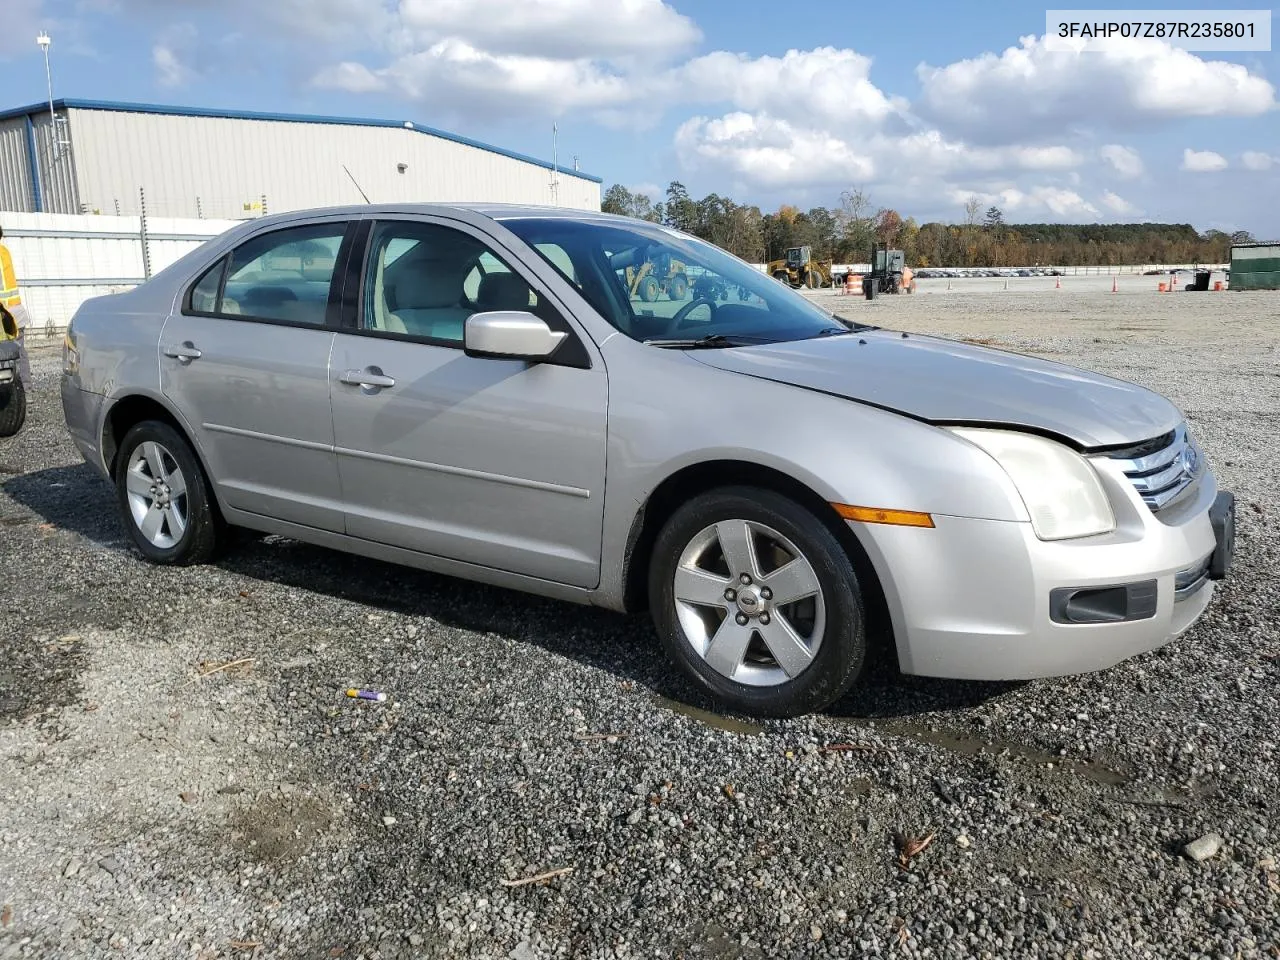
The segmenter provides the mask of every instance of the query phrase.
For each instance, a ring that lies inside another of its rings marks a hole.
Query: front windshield
[[[715,246],[683,233],[640,221],[555,218],[503,219],[503,225],[521,238],[570,281],[609,323],[633,340],[713,341],[725,346],[790,341],[847,332],[849,327],[783,284]]]

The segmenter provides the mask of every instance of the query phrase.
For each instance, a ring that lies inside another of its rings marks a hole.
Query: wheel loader
[[[667,259],[665,263],[646,261],[638,266],[627,266],[625,276],[629,296],[647,302],[657,301],[664,293],[671,300],[683,301],[688,297],[690,287],[684,263],[673,259]]]
[[[784,259],[769,261],[768,270],[770,275],[794,288],[806,287],[811,289],[830,285],[832,274],[832,262],[828,260],[824,261],[814,261],[810,246],[787,248]]]

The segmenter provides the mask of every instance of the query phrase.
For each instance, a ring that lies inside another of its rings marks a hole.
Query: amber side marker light
[[[935,526],[930,514],[921,512],[875,508],[834,503],[830,504],[842,518],[861,522],[931,528]]]

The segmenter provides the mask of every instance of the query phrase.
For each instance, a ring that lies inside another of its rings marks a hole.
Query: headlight
[[[953,432],[985,450],[1008,474],[1026,505],[1036,536],[1043,540],[1057,540],[1094,535],[1109,532],[1115,528],[1115,517],[1096,471],[1085,459],[1062,444],[1038,436],[1014,431],[970,428],[952,428]]]

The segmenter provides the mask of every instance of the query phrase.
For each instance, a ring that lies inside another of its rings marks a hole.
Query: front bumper
[[[21,373],[21,362],[23,355],[23,347],[17,340],[5,339],[0,341],[0,387],[6,386],[19,380]]]
[[[900,667],[903,673],[961,679],[1008,680],[1068,675],[1103,669],[1135,655],[1161,647],[1188,629],[1205,609],[1231,558],[1234,511],[1229,493],[1220,497],[1213,475],[1207,471],[1179,505],[1157,518],[1118,470],[1103,477],[1117,514],[1117,529],[1110,534],[1057,542],[1039,541],[1029,523],[935,516],[935,529],[852,523],[869,553],[882,583],[894,630]],[[1074,615],[1065,599],[1078,598]]]

